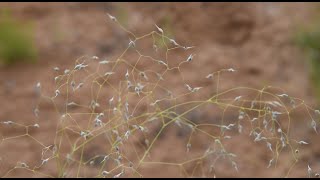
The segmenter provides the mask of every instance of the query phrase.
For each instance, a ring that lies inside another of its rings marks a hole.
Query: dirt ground
[[[314,107],[316,103],[308,76],[308,71],[305,58],[299,48],[293,43],[292,36],[299,26],[303,25],[311,15],[312,3],[0,3],[0,8],[10,8],[14,16],[20,20],[33,21],[35,25],[35,41],[39,51],[39,61],[35,64],[18,64],[11,67],[0,67],[1,100],[0,121],[5,121],[9,120],[23,124],[39,124],[41,128],[37,129],[30,129],[30,134],[45,145],[53,144],[52,138],[55,134],[59,116],[54,108],[47,102],[43,103],[39,120],[35,117],[33,112],[38,100],[34,90],[36,82],[40,82],[45,92],[54,94],[55,87],[53,78],[57,75],[52,69],[57,66],[61,69],[73,68],[76,59],[84,55],[106,58],[113,58],[125,49],[129,41],[128,35],[120,28],[109,21],[107,12],[119,18],[127,29],[140,36],[155,30],[154,22],[171,34],[177,42],[189,46],[195,46],[194,51],[196,64],[184,66],[182,72],[193,87],[207,85],[207,81],[199,80],[199,77],[205,77],[208,73],[222,69],[233,68],[237,70],[237,75],[226,75],[221,77],[220,88],[226,89],[238,86],[245,86],[261,89],[265,86],[270,85],[284,89],[287,94],[304,99],[307,104]],[[267,148],[263,145],[255,143],[246,135],[240,135],[228,140],[226,147],[236,153],[239,172],[236,172],[228,162],[222,161],[217,163],[214,173],[202,172],[194,164],[186,165],[187,176],[224,177],[284,177],[293,161],[290,152],[281,152],[278,167],[267,169],[270,157],[266,156]],[[1,177],[19,161],[27,162],[29,166],[41,165],[41,147],[27,137],[20,138],[0,143],[0,173]],[[171,127],[164,131],[154,145],[151,155],[153,161],[177,162],[184,160],[192,159],[192,155],[186,155],[186,137],[189,131]],[[320,147],[317,143],[311,143],[305,148],[300,149],[300,159],[291,172],[289,177],[307,177],[307,163],[311,166],[314,172],[320,171],[319,157]],[[141,168],[141,174],[145,177],[186,177],[177,166],[163,165],[146,165]],[[293,131],[309,142],[317,142],[318,136],[309,128],[298,128],[306,126],[305,111],[293,117]],[[208,121],[222,115],[209,110],[193,113],[190,118],[198,120]],[[21,134],[23,128],[15,127],[9,128],[0,123],[0,137],[4,138]],[[203,141],[196,140],[191,147],[193,155],[202,154],[210,142],[199,136]],[[166,85],[175,88],[178,93],[181,89],[179,75],[174,73],[167,77]],[[43,175],[18,169],[6,176],[10,177],[42,177]],[[103,145],[93,144],[90,148],[85,150],[87,159],[92,155],[103,151]],[[80,170],[86,173],[82,176],[94,176],[100,168],[85,166]],[[51,161],[41,172],[56,176],[55,163]],[[89,100],[91,90],[88,86],[81,93],[85,96],[81,101]],[[213,93],[211,88],[201,90],[200,98]],[[178,52],[169,57],[178,58],[184,53]],[[144,152],[143,148],[135,147],[138,154]],[[103,98],[111,97],[112,92],[106,92]],[[134,152],[128,151],[128,157],[135,157]],[[138,64],[142,68],[148,68],[148,64]],[[138,44],[143,47],[149,44]],[[128,56],[135,54],[130,52]],[[189,100],[187,96],[184,100]],[[235,116],[231,114],[229,118]]]

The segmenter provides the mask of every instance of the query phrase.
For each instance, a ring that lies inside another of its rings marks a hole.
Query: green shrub
[[[317,97],[320,101],[320,25],[316,24],[314,25],[306,28],[306,27],[295,35],[295,42],[304,50],[308,60],[307,62],[311,80]]]
[[[37,52],[33,42],[32,30],[30,24],[25,25],[20,23],[16,21],[8,14],[2,13],[0,20],[0,59],[2,64],[7,65],[11,65],[22,61],[35,62],[37,57]]]

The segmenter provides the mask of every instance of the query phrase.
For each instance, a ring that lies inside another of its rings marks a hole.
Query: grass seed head
[[[118,20],[116,18],[108,13],[107,12],[108,17],[113,21],[116,22]]]

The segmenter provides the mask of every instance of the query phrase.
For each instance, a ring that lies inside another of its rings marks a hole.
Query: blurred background
[[[118,19],[127,29],[140,36],[155,30],[154,23],[161,27],[169,37],[173,37],[177,42],[191,46],[196,46],[197,62],[194,66],[186,68],[190,81],[196,81],[200,73],[202,78],[211,71],[226,68],[235,68],[238,74],[221,80],[221,87],[247,86],[260,89],[264,86],[270,85],[284,89],[289,95],[303,99],[308,104],[316,108],[320,101],[320,25],[317,19],[320,12],[319,3],[213,3],[209,2],[195,3],[85,3],[68,2],[70,3],[0,3],[0,100],[1,104],[0,121],[6,120],[35,122],[33,114],[33,108],[35,104],[34,86],[39,81],[48,86],[54,83],[53,78],[55,73],[51,68],[56,67],[63,69],[73,67],[76,59],[83,55],[106,57],[122,52],[128,44],[128,37],[126,33],[115,25],[110,23],[106,13],[110,13]],[[231,149],[235,148],[243,159],[255,161],[249,166],[245,166],[237,173],[223,165],[217,168],[215,173],[216,177],[273,177],[285,175],[291,163],[284,157],[282,165],[270,171],[265,168],[268,162],[261,152],[248,144],[239,144],[241,138],[230,143]],[[29,151],[28,156],[32,159],[33,146],[27,142],[0,144],[0,176],[10,167],[14,164],[9,156],[1,156],[8,151],[19,154],[23,151]],[[316,142],[308,146],[301,155],[304,163],[310,163],[315,171],[320,171],[320,146]],[[169,169],[164,172],[156,168],[147,168],[144,176],[168,177],[173,176],[178,178],[181,174]],[[168,159],[179,156],[179,151],[163,145],[159,157],[164,159]],[[292,176],[303,177],[307,175],[307,166],[298,164],[294,171]],[[46,122],[44,126],[48,133],[56,123],[51,117],[50,113],[55,113],[48,110]],[[318,136],[307,129],[298,132],[311,141],[317,141]],[[0,126],[0,133],[2,137],[16,133]],[[20,171],[14,175],[21,176],[27,176],[26,172]],[[45,141],[47,135],[36,135]],[[179,138],[172,138],[171,142],[179,141]],[[168,156],[168,151],[173,154]],[[203,118],[203,115],[195,118]],[[174,78],[171,83],[175,83]]]

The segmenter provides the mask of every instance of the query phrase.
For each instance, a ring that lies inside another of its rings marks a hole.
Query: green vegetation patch
[[[33,42],[33,33],[31,23],[25,24],[17,21],[13,19],[7,11],[2,11],[0,15],[0,60],[1,64],[6,65],[11,65],[21,61],[30,62],[36,62],[37,56],[37,51],[35,46]]]

